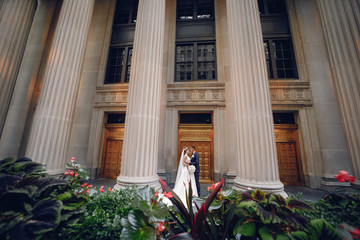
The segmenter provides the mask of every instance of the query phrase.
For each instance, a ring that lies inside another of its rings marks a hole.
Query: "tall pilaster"
[[[37,3],[37,0],[5,0],[0,2],[0,78],[0,139],[1,137],[9,106],[18,74],[18,73],[26,43],[31,26]]]
[[[360,0],[345,0],[341,1],[335,0],[317,0],[319,10],[327,47],[329,57],[333,74],[332,82],[333,86],[339,106],[343,125],[345,130],[345,135],[352,163],[355,178],[359,181],[360,177],[360,44],[360,31],[359,27],[360,23]],[[342,159],[337,160],[342,162]]]
[[[124,140],[120,175],[117,179],[116,189],[132,184],[141,185],[150,185],[160,189],[158,181],[157,171],[159,132],[161,89],[163,58],[163,46],[165,15],[165,0],[140,0],[139,5],[136,26],[132,62],[131,67],[128,99],[126,117]]]
[[[26,123],[32,96],[39,71],[51,23],[52,18],[56,3],[56,1],[43,0],[39,0],[38,3],[31,28],[21,64],[11,100],[0,142],[0,159],[7,157],[18,157],[20,147]]]
[[[48,172],[53,173],[62,172],[65,166],[67,148],[69,142],[74,110],[77,97],[80,80],[80,74],[93,10],[94,0],[64,0],[61,9],[50,52],[42,84],[38,103],[34,118],[29,141],[27,148],[26,155],[34,160],[45,164]]]
[[[246,190],[249,188],[258,188],[268,192],[276,192],[284,194],[283,189],[283,185],[280,181],[278,167],[272,113],[269,91],[268,81],[259,12],[257,4],[257,0],[227,0],[227,10],[228,26],[231,79],[231,84],[233,91],[233,101],[236,142],[236,177],[234,181],[234,188]]]

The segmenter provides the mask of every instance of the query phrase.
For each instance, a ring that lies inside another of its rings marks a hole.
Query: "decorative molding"
[[[128,84],[124,85],[126,86],[115,86],[107,87],[109,86],[98,87],[96,91],[95,103],[95,107],[99,107],[118,106],[126,106],[127,104],[128,92]]]
[[[272,105],[293,105],[312,106],[312,100],[310,88],[310,84],[308,82],[292,81],[286,81],[270,80],[269,82],[270,92],[270,96]]]
[[[167,106],[200,105],[205,105],[225,106],[225,85],[222,83],[205,82],[207,83],[182,83],[168,84],[167,99]]]

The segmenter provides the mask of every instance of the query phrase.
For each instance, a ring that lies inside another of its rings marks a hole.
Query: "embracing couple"
[[[193,195],[198,196],[200,195],[200,190],[199,175],[200,171],[199,162],[199,155],[196,151],[195,145],[188,148],[187,147],[183,149],[179,162],[179,165],[175,185],[173,191],[181,198],[182,202],[186,203],[186,194],[188,194],[189,188],[189,183],[191,179],[191,186]]]

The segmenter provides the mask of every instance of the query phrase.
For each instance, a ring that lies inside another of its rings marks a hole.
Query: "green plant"
[[[278,194],[266,194],[260,190],[253,190],[255,191],[240,194],[236,201],[236,224],[233,230],[233,235],[240,234],[242,240],[251,237],[258,237],[264,239],[287,239],[287,233],[293,232],[299,230],[305,230],[308,222],[306,218],[294,212],[294,209],[309,210],[313,210],[309,205],[301,201],[294,199],[287,200]]]
[[[100,239],[104,240],[109,239],[119,239],[122,229],[121,218],[128,215],[129,213],[134,207],[131,203],[139,189],[135,186],[130,188],[122,189],[118,191],[109,191],[102,193],[98,191],[94,191],[90,201],[85,204],[85,210],[80,219],[77,223],[67,228],[63,228],[58,238],[63,239],[75,240],[78,239]]]
[[[139,190],[136,195],[132,202],[134,209],[130,211],[128,215],[121,220],[123,228],[121,233],[120,238],[127,239],[155,239],[156,235],[160,235],[163,230],[165,229],[164,224],[165,220],[168,215],[168,208],[162,201],[158,201],[158,193],[153,189],[148,186]]]
[[[78,195],[67,191],[71,188],[68,181],[61,179],[55,179],[44,173],[44,169],[42,165],[27,158],[23,158],[15,160],[9,158],[0,161],[0,182],[2,183],[0,187],[0,239],[39,239],[52,236],[58,229],[75,222],[79,217],[83,209],[82,205],[88,200],[84,195]]]
[[[315,210],[310,212],[306,211],[298,211],[298,213],[305,217],[309,219],[317,219],[319,218],[324,219],[334,226],[337,226],[344,223],[360,228],[360,195],[356,194],[341,194],[329,193],[322,199],[316,202],[307,202]]]

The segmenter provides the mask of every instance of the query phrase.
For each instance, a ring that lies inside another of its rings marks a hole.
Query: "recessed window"
[[[214,5],[213,0],[178,0],[177,3],[177,19],[181,21],[186,20],[202,19],[206,19],[213,18],[214,16]]]
[[[121,124],[125,123],[125,113],[110,113],[109,115],[108,113],[107,124]]]
[[[180,113],[180,124],[212,124],[212,114],[210,113]]]
[[[293,113],[273,113],[274,124],[295,124],[295,118]]]
[[[258,0],[259,9],[262,28],[264,43],[264,49],[266,60],[269,79],[298,79],[298,74],[295,55],[292,40],[292,36],[287,13],[285,0]]]
[[[176,35],[175,71],[175,81],[193,81],[216,80],[217,76],[216,65],[215,23],[214,16],[214,0],[177,0],[177,15],[178,19],[176,27],[177,34]]]
[[[132,49],[138,6],[138,0],[118,0],[116,6],[114,18],[112,36],[110,45],[105,79],[104,84],[128,83],[130,78],[131,61],[133,48]]]

